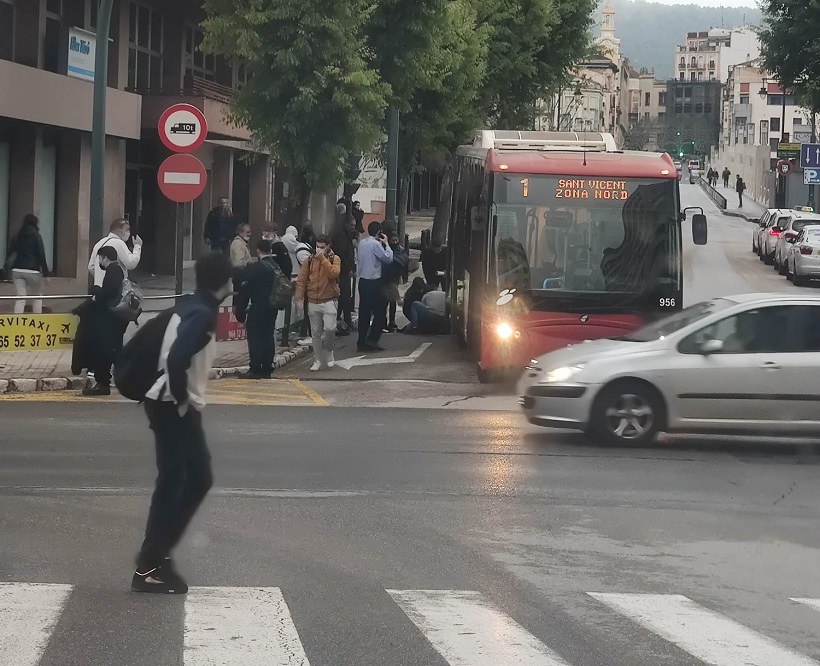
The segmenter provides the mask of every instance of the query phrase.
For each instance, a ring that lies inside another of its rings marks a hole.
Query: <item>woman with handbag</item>
[[[43,290],[43,278],[48,276],[48,268],[43,241],[39,231],[39,219],[32,214],[28,214],[24,217],[22,226],[13,240],[9,249],[6,266],[6,272],[14,283],[17,296],[21,298],[15,302],[14,313],[21,314],[25,312],[26,296],[31,295],[42,296]],[[34,298],[32,302],[32,313],[42,314],[42,300]]]
[[[102,246],[98,252],[99,265],[105,272],[102,286],[93,286],[91,290],[92,298],[76,310],[81,319],[76,338],[72,368],[76,375],[84,368],[94,373],[95,385],[84,388],[83,396],[96,396],[111,395],[111,368],[121,347],[128,320],[115,310],[121,303],[125,272],[119,263],[116,249],[111,246]]]

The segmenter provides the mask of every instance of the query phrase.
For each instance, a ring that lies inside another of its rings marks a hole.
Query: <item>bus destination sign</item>
[[[610,179],[559,179],[555,193],[555,199],[572,199],[616,200],[621,201],[628,200],[627,181]]]

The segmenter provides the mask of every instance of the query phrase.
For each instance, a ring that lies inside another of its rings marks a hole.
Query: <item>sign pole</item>
[[[176,241],[175,250],[176,254],[175,265],[175,293],[178,295],[183,293],[183,276],[184,254],[184,215],[185,203],[176,203]]]

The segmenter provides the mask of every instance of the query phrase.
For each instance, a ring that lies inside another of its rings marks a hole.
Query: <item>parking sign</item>
[[[820,169],[806,168],[803,172],[805,185],[820,185]]]

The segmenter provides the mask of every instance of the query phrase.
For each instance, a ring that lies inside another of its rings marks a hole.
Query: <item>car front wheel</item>
[[[644,445],[652,442],[662,427],[664,412],[662,399],[654,388],[639,381],[626,380],[616,382],[605,387],[596,399],[591,414],[591,434],[603,444],[612,445]]]

